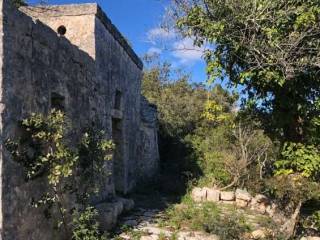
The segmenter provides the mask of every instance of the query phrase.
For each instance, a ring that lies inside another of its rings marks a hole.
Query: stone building
[[[10,5],[11,0],[0,0],[1,26],[0,51],[0,93],[1,101],[0,106],[1,152],[0,156],[1,188],[0,198],[1,202],[0,219],[1,233],[0,240],[43,240],[60,238],[49,232],[48,224],[38,210],[29,207],[30,193],[43,186],[41,182],[25,183],[21,166],[13,161],[3,145],[3,141],[16,135],[18,122],[30,115],[31,112],[47,113],[53,108],[63,108],[75,129],[81,129],[89,125],[100,125],[118,146],[112,163],[108,167],[112,174],[106,181],[99,200],[110,199],[118,193],[127,193],[135,187],[139,179],[151,178],[157,172],[159,157],[157,145],[157,129],[156,108],[148,103],[141,95],[142,63],[123,37],[97,4],[25,7],[18,9]],[[81,133],[75,132],[75,139]]]

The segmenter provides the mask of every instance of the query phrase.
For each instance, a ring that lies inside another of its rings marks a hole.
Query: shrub
[[[299,143],[285,143],[283,149],[281,153],[281,159],[275,162],[276,170],[275,175],[287,175],[295,173],[299,173],[304,177],[309,178],[312,180],[316,180],[320,178],[320,151],[316,146],[312,145],[306,145]]]
[[[78,192],[79,201],[83,201],[86,203],[88,197],[99,193],[104,185],[106,180],[106,178],[110,177],[111,173],[107,172],[107,163],[111,160],[113,155],[114,145],[112,141],[105,138],[105,132],[100,130],[96,128],[90,128],[85,129],[83,136],[79,145],[79,151],[78,174],[80,179],[79,186],[81,186]]]
[[[304,229],[305,228],[309,228],[319,231],[320,229],[320,210],[317,210],[319,211],[315,211],[312,215],[308,216],[305,220],[304,218],[303,224]]]
[[[72,240],[106,240],[106,239],[101,233],[99,230],[99,224],[96,220],[98,214],[97,210],[92,207],[88,207],[82,212],[74,211],[74,212],[72,216],[72,224],[73,228],[72,235]]]
[[[204,231],[211,234],[216,234],[220,236],[221,240],[240,239],[244,239],[240,237],[251,228],[245,223],[245,222],[243,217],[235,212],[228,214],[222,215],[218,207],[214,203],[206,202],[201,204],[197,204],[193,202],[191,198],[187,195],[183,200],[181,204],[173,206],[167,210],[166,219],[161,224],[167,225],[177,230],[186,227],[192,229],[190,230]]]
[[[262,130],[255,126],[251,123],[233,120],[227,124],[212,127],[208,126],[200,128],[187,138],[188,143],[192,146],[194,152],[192,156],[197,162],[202,172],[202,175],[198,182],[201,185],[217,185],[221,187],[246,187],[260,192],[264,185],[264,180],[270,172],[270,166],[274,160],[275,156],[275,146],[271,140],[264,134]]]
[[[65,116],[61,111],[53,110],[47,117],[41,114],[32,114],[29,118],[22,120],[22,130],[25,134],[17,141],[13,141],[9,139],[6,142],[6,148],[11,152],[13,159],[23,165],[26,171],[27,180],[32,180],[45,174],[47,176],[49,184],[53,186],[57,186],[63,178],[66,178],[71,176],[78,158],[77,153],[73,151],[66,145],[64,137],[68,128],[65,120]]]

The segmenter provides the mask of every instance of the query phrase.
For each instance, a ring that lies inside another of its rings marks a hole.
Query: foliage
[[[110,173],[107,173],[106,166],[107,162],[111,160],[114,148],[114,143],[110,140],[106,140],[104,131],[99,130],[95,128],[87,128],[84,133],[79,146],[79,170],[80,182],[81,190],[83,194],[80,198],[85,201],[87,197],[97,193],[101,190],[101,186],[105,185],[106,178],[110,177]]]
[[[6,148],[11,154],[14,160],[21,164],[24,168],[27,181],[42,179],[46,176],[48,186],[45,190],[39,189],[42,193],[41,199],[33,199],[33,207],[43,207],[45,216],[50,217],[54,217],[57,222],[58,227],[63,226],[66,236],[72,231],[73,239],[86,239],[90,240],[99,239],[103,239],[97,229],[97,224],[94,219],[97,215],[97,211],[88,206],[91,194],[96,193],[97,186],[95,184],[96,179],[102,176],[105,170],[104,166],[106,161],[111,160],[113,148],[113,143],[104,138],[104,133],[95,129],[87,129],[82,139],[79,149],[69,147],[71,144],[67,142],[68,131],[70,127],[64,113],[59,110],[53,109],[47,116],[42,114],[33,114],[28,118],[24,119],[21,124],[22,135],[19,139],[14,141],[9,139],[6,142]],[[79,209],[75,208],[73,219],[72,229],[70,229],[69,216],[71,211],[65,200],[71,197],[72,193],[78,196],[77,202]],[[50,210],[58,210],[59,216],[51,213]],[[81,182],[76,180],[80,178]],[[79,211],[84,208],[84,211]]]
[[[25,136],[22,137],[19,142],[14,142],[9,139],[6,143],[7,148],[11,152],[14,159],[25,167],[27,175],[27,179],[31,180],[46,174],[50,185],[57,186],[63,178],[71,177],[78,155],[65,145],[63,137],[67,128],[64,114],[60,111],[53,110],[47,118],[41,114],[32,114],[31,117],[22,121],[22,127],[25,132]]]
[[[73,215],[72,216],[72,221],[73,227],[72,240],[106,240],[106,238],[102,236],[99,230],[99,225],[97,221],[96,220],[98,214],[97,210],[92,207],[88,207],[82,212],[74,211]]]
[[[215,127],[210,127],[200,128],[192,135],[188,136],[187,140],[194,150],[192,157],[196,159],[204,176],[197,182],[201,185],[216,185],[222,187],[247,187],[254,191],[259,191],[263,185],[263,181],[266,176],[270,174],[270,165],[275,157],[275,146],[267,136],[259,129],[252,125],[252,123],[234,120],[225,125],[221,124]]]
[[[226,186],[232,183],[232,186],[252,185],[257,190],[262,178],[266,175],[275,156],[274,146],[271,141],[254,121],[240,116],[242,112],[236,112],[234,108],[239,95],[223,89],[219,84],[211,88],[186,82],[186,77],[174,79],[176,70],[166,63],[152,63],[151,67],[145,70],[142,88],[145,96],[158,107],[160,122],[160,152],[164,171],[168,180],[168,172],[172,171],[172,175],[181,176],[181,172],[188,181],[198,177],[197,184]]]
[[[65,115],[61,111],[53,109],[47,117],[42,114],[33,114],[28,118],[23,120],[21,124],[23,135],[18,141],[13,141],[9,139],[6,142],[6,147],[11,154],[14,160],[20,163],[25,169],[27,181],[34,180],[43,176],[47,177],[49,188],[43,193],[41,198],[32,202],[35,207],[45,206],[45,212],[49,212],[50,208],[57,207],[60,217],[57,221],[59,228],[62,224],[67,233],[67,224],[65,215],[67,211],[63,204],[64,195],[68,186],[65,180],[70,177],[74,172],[76,163],[78,159],[77,153],[73,151],[65,144],[64,139],[67,129],[67,125],[65,121]],[[46,216],[52,216],[47,213]]]
[[[215,234],[219,235],[222,240],[237,239],[242,239],[244,233],[251,229],[250,227],[244,223],[243,217],[234,212],[228,214],[222,215],[218,207],[213,203],[207,202],[200,205],[193,202],[190,198],[190,196],[186,196],[183,200],[181,204],[172,206],[171,208],[167,210],[165,222],[160,224],[168,226],[177,230],[187,228],[194,230],[200,231],[204,231],[208,233]]]
[[[26,1],[24,0],[12,0],[12,2],[16,7],[25,6],[27,5]]]
[[[319,231],[320,227],[320,210],[317,211],[315,211],[312,215],[308,216],[305,220],[304,218],[303,224],[304,229],[305,228],[309,228],[314,229]]]
[[[277,161],[269,160],[263,163],[269,172],[267,185],[271,193],[292,210],[300,207],[302,203],[310,199],[319,197],[319,123],[320,109],[319,105],[320,87],[319,75],[320,65],[320,42],[319,38],[320,28],[320,1],[273,1],[263,0],[259,1],[249,0],[222,1],[218,0],[175,0],[174,13],[176,24],[183,36],[192,37],[196,46],[211,44],[211,48],[206,51],[207,70],[211,82],[221,79],[228,81],[229,85],[234,86],[242,85],[244,94],[242,110],[250,115],[251,122],[261,122],[263,130],[272,138],[275,146],[279,141],[279,149],[278,156],[274,156]],[[235,135],[238,142],[242,131]],[[236,144],[242,149],[241,141]],[[252,135],[252,128],[246,136]],[[240,159],[245,159],[243,153]],[[272,171],[277,176],[272,176]],[[251,172],[253,168],[247,168]]]
[[[201,113],[203,112],[203,102],[207,96],[203,85],[189,84],[189,75],[178,69],[174,69],[168,62],[160,63],[154,63],[155,60],[149,61],[146,66],[151,65],[146,71],[145,69],[142,85],[142,93],[149,101],[157,106],[159,114],[160,132],[163,135],[183,137],[194,130],[201,117]]]
[[[251,0],[222,1],[218,0],[175,0],[174,15],[177,19],[177,26],[183,35],[193,38],[195,45],[199,46],[208,42],[214,46],[206,52],[207,70],[213,81],[218,78],[227,79],[230,84],[236,86],[240,84],[244,86],[247,99],[253,103],[260,118],[264,123],[269,134],[283,141],[300,142],[309,142],[312,138],[314,132],[310,127],[312,119],[319,116],[319,110],[314,103],[319,102],[320,88],[319,72],[320,64],[319,50],[320,14],[320,1],[285,1],[277,0],[273,1],[263,0],[259,1]]]
[[[215,100],[207,100],[206,104],[205,102],[204,110],[202,114],[202,117],[208,121],[214,124],[214,125],[218,125],[225,122],[231,122],[232,120],[232,115],[225,112],[222,105],[218,104]]]
[[[203,176],[198,180],[198,184],[207,186],[214,185],[226,185],[232,181],[232,176],[226,171],[225,166],[225,162],[229,160],[233,157],[227,150],[229,144],[228,140],[229,136],[228,137],[229,131],[224,127],[219,127],[211,129],[200,129],[193,135],[189,135],[186,139],[192,147],[193,153],[190,157],[196,160],[201,170]]]
[[[309,178],[315,181],[320,179],[320,152],[318,148],[313,145],[305,145],[298,143],[286,143],[283,148],[281,155],[281,159],[275,162],[276,170],[276,175],[286,174],[285,175],[296,173],[300,173],[302,177]]]
[[[191,173],[199,171],[198,167],[194,161],[186,159],[191,150],[184,140],[187,134],[191,134],[197,127],[201,120],[204,107],[203,103],[207,100],[207,92],[204,86],[190,83],[189,79],[189,75],[178,69],[174,68],[168,62],[158,62],[158,59],[146,59],[144,74],[142,84],[142,93],[149,101],[157,106],[159,123],[159,146],[162,172],[160,178],[161,178],[160,185],[161,190],[173,193],[180,193],[185,192],[187,182],[190,178]]]
[[[319,186],[317,182],[313,182],[306,178],[298,174],[291,174],[289,175],[281,175],[268,179],[267,184],[267,188],[271,196],[274,196],[277,201],[282,208],[282,210],[289,214],[293,212],[295,208],[300,202],[303,203],[311,199],[320,199],[320,190]]]
[[[286,143],[283,148],[281,154],[280,159],[274,163],[275,169],[275,178],[268,183],[271,185],[272,192],[276,195],[277,199],[285,205],[288,209],[292,211],[292,208],[300,202],[303,203],[311,199],[320,199],[319,175],[320,165],[320,160],[319,149],[313,145],[305,145],[298,143]]]

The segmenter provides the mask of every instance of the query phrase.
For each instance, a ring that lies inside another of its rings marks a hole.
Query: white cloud
[[[168,40],[172,39],[176,37],[176,34],[174,30],[170,30],[162,28],[158,27],[160,28],[154,28],[148,31],[147,34],[147,38],[149,42],[155,43],[160,40]]]
[[[185,64],[189,63],[193,63],[202,59],[204,52],[204,51],[209,48],[205,46],[198,47],[193,45],[194,40],[191,38],[185,38],[183,39],[173,43],[173,51],[172,55],[176,58],[178,58],[180,63]]]
[[[198,61],[202,60],[203,55],[206,49],[210,48],[205,44],[200,47],[194,46],[194,40],[192,37],[182,38],[181,40],[181,35],[173,29],[168,29],[157,27],[159,28],[154,28],[148,31],[146,35],[148,42],[152,44],[150,48],[147,53],[150,55],[155,54],[160,54],[167,50],[171,51],[171,56],[177,59],[177,64],[192,64]]]
[[[147,53],[148,55],[161,54],[162,52],[163,51],[159,48],[155,47],[151,47],[151,49],[150,47]]]

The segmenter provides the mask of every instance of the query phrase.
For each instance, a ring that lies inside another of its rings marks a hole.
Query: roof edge
[[[141,60],[137,55],[123,35],[120,32],[117,28],[111,21],[99,5],[95,5],[97,6],[97,11],[96,16],[115,39],[124,49],[131,58],[135,63],[138,67],[138,68],[142,70],[143,68],[143,64]]]
[[[102,9],[97,3],[86,3],[82,4],[75,4],[53,5],[45,5],[25,6],[18,8],[23,12],[28,15],[35,18],[40,17],[42,14],[46,17],[74,16],[89,15],[95,15],[109,32],[114,38],[123,48],[128,55],[133,61],[139,69],[143,70],[143,64],[141,60],[132,48],[124,37]]]

